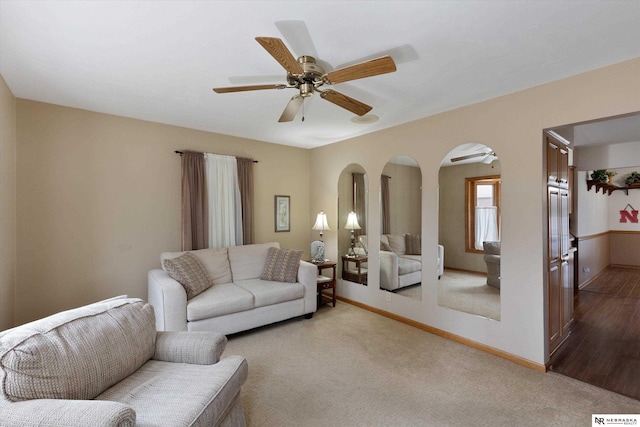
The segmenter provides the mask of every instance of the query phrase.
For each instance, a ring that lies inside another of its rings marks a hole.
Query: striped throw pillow
[[[264,280],[295,283],[297,280],[297,274],[302,253],[302,250],[282,249],[272,247],[268,249],[267,257],[262,274],[260,278]]]
[[[184,254],[178,257],[169,259],[165,259],[163,263],[166,271],[172,278],[180,283],[185,289],[187,296],[187,300],[191,299],[212,286],[213,282],[206,270],[195,255],[189,252],[185,252]]]
[[[420,235],[415,235],[407,234],[405,235],[406,255],[421,255],[421,239]]]

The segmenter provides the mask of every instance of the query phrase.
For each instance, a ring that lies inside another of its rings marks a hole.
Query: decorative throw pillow
[[[390,247],[392,252],[396,253],[398,255],[404,255],[407,253],[406,250],[405,237],[401,234],[388,234],[386,236]]]
[[[211,287],[213,283],[206,270],[196,256],[189,252],[185,252],[184,254],[178,257],[170,259],[165,259],[163,263],[166,271],[169,275],[183,286],[187,294],[187,300],[192,298]]]
[[[421,255],[421,239],[420,235],[415,235],[407,234],[405,235],[406,255]]]
[[[286,282],[295,283],[297,280],[297,274],[302,253],[302,250],[282,249],[272,247],[268,249],[267,257],[262,274],[260,279],[264,280]]]
[[[393,252],[390,246],[387,242],[381,241],[380,244],[380,250],[389,252]]]

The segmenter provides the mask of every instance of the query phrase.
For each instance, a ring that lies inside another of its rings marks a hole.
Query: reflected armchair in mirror
[[[500,289],[500,269],[501,247],[501,241],[483,241],[484,253],[484,257],[487,267],[487,285]]]
[[[388,234],[381,236],[379,253],[380,261],[380,288],[387,290],[392,291],[421,283],[422,257],[419,236],[407,234],[403,235]],[[444,265],[444,247],[438,244],[438,277],[442,276]],[[367,236],[360,236],[359,239],[364,249],[368,247],[367,242]]]

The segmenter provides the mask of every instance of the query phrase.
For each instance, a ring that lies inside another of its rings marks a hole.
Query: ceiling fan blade
[[[489,164],[493,163],[493,161],[497,159],[497,158],[494,153],[490,153],[486,158],[481,161],[481,163],[485,164]]]
[[[393,60],[390,56],[386,56],[379,58],[344,68],[327,73],[326,78],[327,81],[332,84],[344,82],[352,80],[364,78],[396,71],[396,66]]]
[[[268,84],[266,85],[261,85],[241,86],[231,87],[217,88],[213,88],[213,91],[217,93],[225,93],[247,91],[259,90],[274,89],[283,89],[289,87],[284,84]]]
[[[372,108],[372,107],[338,92],[330,89],[320,92],[321,97],[341,107],[350,111],[359,116],[362,116],[369,112]]]
[[[490,152],[486,153],[477,153],[458,157],[454,158],[451,159],[451,162],[456,162],[460,161],[474,158],[479,157],[488,156],[492,154],[494,154]]]
[[[294,119],[303,103],[304,98],[299,95],[294,95],[291,99],[285,108],[281,116],[277,122],[288,122]]]
[[[304,21],[300,20],[289,20],[287,21],[279,21],[275,22],[275,26],[276,26],[291,49],[293,54],[299,56],[306,55],[311,56],[317,59],[318,55],[308,29]]]
[[[256,41],[261,44],[263,48],[281,64],[286,71],[292,74],[302,74],[303,70],[301,66],[294,57],[281,39],[268,37],[256,37]]]

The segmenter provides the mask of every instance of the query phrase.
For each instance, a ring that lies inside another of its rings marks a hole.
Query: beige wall
[[[466,226],[465,187],[465,179],[471,177],[501,175],[500,161],[496,160],[491,165],[476,163],[442,167],[439,172],[439,243],[445,247],[445,268],[453,268],[486,273],[487,269],[483,254],[466,252],[465,235]]]
[[[260,162],[255,165],[255,237],[257,242],[279,241],[282,247],[303,249],[309,257],[309,234],[312,222],[309,206],[309,151],[301,149],[86,111],[24,100],[17,100],[17,155],[18,219],[16,321],[20,323],[58,311],[119,294],[147,298],[147,270],[159,267],[159,253],[180,249],[180,157],[173,151],[186,149],[254,158]],[[291,232],[274,233],[274,195],[291,195]]]
[[[589,236],[578,237],[578,258],[577,262],[578,274],[578,287],[584,287],[594,279],[610,265],[610,233],[606,232]]]
[[[339,295],[484,344],[539,364],[545,363],[547,356],[546,346],[545,287],[546,208],[542,129],[640,111],[640,58],[444,113],[313,150],[312,174],[321,178],[314,184],[318,196],[311,200],[312,212],[322,208],[335,218],[337,200],[335,189],[340,171],[350,163],[361,163],[369,176],[379,176],[387,160],[399,154],[412,156],[420,164],[422,173],[422,216],[423,254],[422,301],[417,301],[380,291],[376,285],[379,280],[379,261],[374,251],[369,258],[369,286],[365,287],[342,282],[337,285]],[[437,303],[436,246],[438,242],[438,215],[437,202],[438,174],[442,158],[454,147],[470,141],[489,146],[499,153],[502,170],[502,254],[501,321],[494,321],[441,307]],[[369,239],[379,238],[379,199],[369,197]],[[330,232],[325,239],[328,257],[335,259],[337,250],[336,235]],[[379,193],[379,181],[371,179],[370,194]],[[428,256],[428,248],[433,248],[433,257]]]
[[[610,261],[612,265],[630,267],[640,268],[640,232],[636,231],[612,231],[610,234]]]
[[[16,246],[16,134],[15,120],[16,114],[15,99],[1,75],[0,78],[0,330],[14,326],[14,302],[15,280]]]
[[[388,162],[383,169],[383,174],[391,177],[389,184],[390,224],[390,234],[408,234],[421,235],[421,186],[422,180],[420,168],[418,167],[404,165]]]

